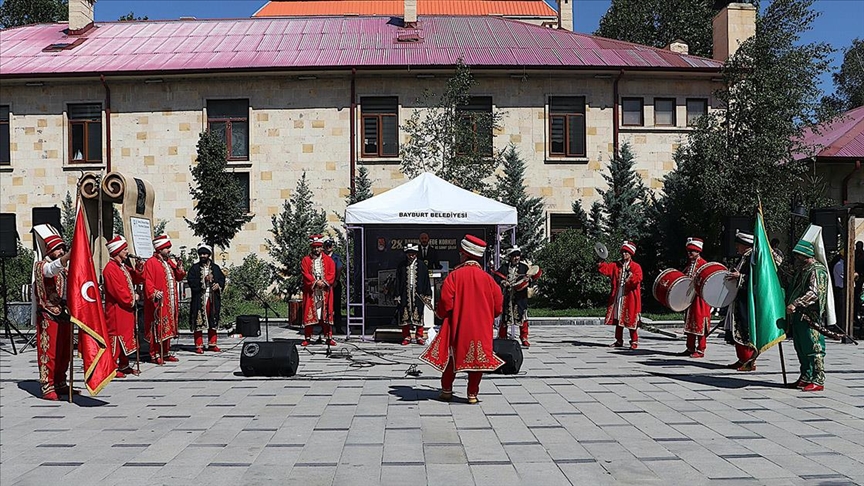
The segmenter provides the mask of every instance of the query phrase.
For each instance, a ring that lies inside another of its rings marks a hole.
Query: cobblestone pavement
[[[722,367],[734,359],[734,349],[712,335],[705,360],[678,356],[684,343],[644,332],[638,350],[611,350],[612,330],[603,326],[536,326],[520,376],[487,376],[482,383],[479,406],[465,403],[465,376],[458,377],[454,403],[437,402],[438,373],[417,360],[421,347],[357,342],[340,343],[329,359],[320,345],[301,352],[300,372],[292,379],[246,378],[239,373],[240,340],[222,339],[222,354],[191,354],[191,338],[180,339],[179,362],[157,367],[145,362],[140,376],[114,380],[98,397],[78,397],[75,404],[40,401],[34,351],[15,356],[0,351],[0,485],[129,485],[241,485],[260,484],[337,485],[435,485],[688,484],[864,484],[864,346],[828,344],[826,392],[810,394],[784,388],[776,346],[759,359],[757,372],[739,373]],[[790,381],[797,379],[797,362],[790,340],[784,348]],[[272,329],[273,338],[296,338],[295,331]],[[418,378],[405,375],[413,363],[423,372]]]

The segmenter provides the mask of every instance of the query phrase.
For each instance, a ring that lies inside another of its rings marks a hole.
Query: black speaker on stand
[[[6,268],[6,259],[15,258],[18,254],[17,247],[18,239],[18,235],[16,227],[16,215],[13,213],[0,213],[0,280],[0,293],[3,297],[3,313],[2,317],[5,337],[10,341],[14,355],[18,354],[12,331],[14,330],[17,335],[26,342],[27,338],[8,320],[8,298]]]

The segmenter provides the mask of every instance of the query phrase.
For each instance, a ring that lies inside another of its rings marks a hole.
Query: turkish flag
[[[87,226],[83,209],[79,201],[74,234],[71,248],[67,284],[67,303],[72,322],[79,328],[78,349],[84,363],[84,380],[87,388],[92,396],[97,395],[116,375],[116,364],[108,347],[108,333],[91,250]]]

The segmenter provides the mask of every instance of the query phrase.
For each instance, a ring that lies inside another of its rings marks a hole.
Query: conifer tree
[[[61,206],[61,215],[62,235],[64,242],[68,245],[67,248],[71,248],[72,240],[74,233],[74,229],[76,218],[76,207],[70,192],[68,190]],[[55,228],[60,232],[61,228]]]
[[[496,176],[495,197],[498,201],[516,208],[518,216],[518,221],[516,231],[516,242],[526,257],[531,257],[543,244],[545,226],[544,201],[539,197],[530,197],[527,193],[527,188],[524,181],[525,163],[516,150],[512,145],[504,152],[503,173]]]
[[[635,170],[635,161],[629,143],[623,143],[618,152],[611,158],[609,166],[609,174],[602,174],[608,185],[608,190],[597,190],[601,196],[605,227],[610,237],[615,241],[625,239],[637,241],[648,234],[648,220],[646,213],[650,199],[649,193],[642,180]]]
[[[194,221],[185,220],[195,235],[203,239],[208,245],[228,248],[232,239],[252,217],[241,204],[242,191],[235,179],[227,170],[227,149],[223,140],[208,130],[200,134],[197,146],[198,151],[197,164],[190,168],[195,182],[194,186],[190,184],[190,193],[195,201],[196,216]]]
[[[327,225],[326,211],[320,209],[316,209],[313,202],[314,195],[306,180],[305,171],[298,181],[295,192],[290,199],[284,201],[281,213],[271,217],[272,227],[269,232],[274,236],[265,240],[269,254],[276,261],[276,270],[278,289],[282,295],[289,298],[300,291],[302,284],[302,277],[300,273],[300,261],[308,253],[309,247],[308,237],[313,234],[323,234]]]

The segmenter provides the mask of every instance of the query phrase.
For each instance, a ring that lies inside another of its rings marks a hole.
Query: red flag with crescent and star
[[[84,380],[87,388],[92,396],[97,395],[116,375],[116,365],[108,345],[108,333],[90,245],[90,240],[83,208],[79,200],[73,240],[71,246],[67,284],[67,303],[72,322],[79,328],[78,348],[84,367]]]

